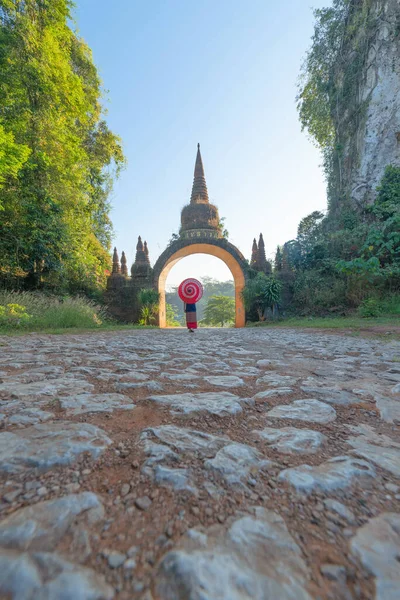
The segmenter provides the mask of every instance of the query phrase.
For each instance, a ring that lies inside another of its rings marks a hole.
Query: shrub
[[[366,298],[360,305],[358,309],[359,315],[364,318],[378,317],[382,312],[382,306],[377,298]]]
[[[9,303],[5,305],[0,305],[0,326],[2,327],[13,328],[22,327],[28,323],[31,318],[31,316],[27,314],[26,309],[24,306],[14,303]]]
[[[141,306],[140,312],[141,318],[139,324],[146,326],[150,324],[155,324],[159,307],[160,296],[158,292],[151,288],[143,289],[138,292],[138,299]]]

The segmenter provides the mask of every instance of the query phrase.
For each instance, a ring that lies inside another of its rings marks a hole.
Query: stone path
[[[398,600],[400,584],[400,343],[338,335],[284,330],[250,329],[246,330],[200,330],[190,337],[185,330],[141,331],[54,336],[0,337],[0,598],[19,600]]]

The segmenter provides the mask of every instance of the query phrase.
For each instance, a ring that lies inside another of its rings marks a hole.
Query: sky
[[[114,188],[111,215],[115,231],[114,243],[120,252],[125,249],[129,265],[134,259],[138,234],[147,240],[153,265],[173,234],[179,230],[181,209],[190,199],[197,143],[200,143],[210,201],[218,206],[221,217],[225,217],[230,241],[240,249],[246,258],[250,258],[253,238],[263,233],[268,258],[272,258],[277,245],[295,238],[299,221],[312,211],[326,209],[326,189],[319,152],[301,129],[296,108],[297,82],[301,66],[313,32],[313,9],[329,5],[331,0],[296,0],[289,3],[270,0],[135,0],[76,0],[75,17],[79,33],[90,46],[107,94],[106,106],[108,126],[122,138],[127,166]],[[185,277],[211,276],[221,280],[231,278],[229,270],[220,259],[199,255],[183,259],[171,270],[167,285],[177,284]]]

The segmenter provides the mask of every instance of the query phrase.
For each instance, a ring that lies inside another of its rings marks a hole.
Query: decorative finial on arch
[[[141,236],[139,234],[138,238],[138,242],[136,248],[137,251],[143,251],[143,245]]]
[[[124,251],[122,251],[121,260],[121,274],[124,276],[128,276],[127,259]]]
[[[112,270],[112,274],[119,274],[120,272],[120,265],[118,253],[116,247],[114,247],[113,259]]]

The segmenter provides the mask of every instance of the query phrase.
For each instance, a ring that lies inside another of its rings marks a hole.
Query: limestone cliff
[[[338,82],[342,76],[345,69],[353,68],[355,85],[351,87],[352,95],[342,96],[343,104],[340,110],[333,112],[333,118],[339,144],[339,159],[336,163],[334,176],[339,199],[346,197],[359,207],[372,202],[386,166],[390,164],[400,166],[400,0],[357,0],[352,2],[353,8],[348,21],[347,32],[352,28],[353,33],[347,37],[347,42],[336,73]],[[366,19],[359,19],[362,11],[367,15]]]

